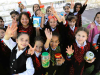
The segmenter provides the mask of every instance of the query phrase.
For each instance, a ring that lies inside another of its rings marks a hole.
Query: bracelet
[[[73,54],[73,53],[70,55],[67,53],[68,56],[72,56]]]

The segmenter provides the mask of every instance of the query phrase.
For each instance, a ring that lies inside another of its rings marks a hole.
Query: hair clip
[[[48,20],[49,18],[48,22],[50,19],[54,18],[57,22],[57,18],[53,15],[54,16],[48,16]]]
[[[21,4],[21,0],[20,2],[17,3],[20,4]]]

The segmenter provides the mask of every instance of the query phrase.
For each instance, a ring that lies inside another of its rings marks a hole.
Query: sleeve
[[[19,75],[33,75],[35,71],[31,57],[29,57],[26,62],[26,68],[27,70],[22,73],[17,74]]]
[[[86,8],[87,7],[87,3],[86,5],[82,5],[84,6],[80,9],[79,13],[82,14]]]
[[[12,49],[16,46],[16,42],[14,42],[11,38],[8,40],[6,40],[3,38],[4,43],[9,47],[12,52]]]
[[[98,37],[99,39],[99,34],[95,35],[95,37],[93,39],[93,43],[97,43]]]

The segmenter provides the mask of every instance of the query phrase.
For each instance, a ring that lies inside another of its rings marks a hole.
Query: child
[[[49,52],[51,58],[50,59],[50,67],[46,69],[46,72],[48,72],[48,75],[56,75],[54,74],[59,75],[63,75],[63,74],[65,70],[65,64],[63,64],[65,60],[66,59],[62,58],[60,63],[62,64],[62,65],[58,67],[57,65],[56,67],[55,54],[58,53],[62,53],[63,55],[63,52],[60,46],[59,47],[60,41],[59,42],[60,38],[59,40],[59,34],[55,32],[52,33],[52,31],[51,33],[49,29],[46,29],[45,32],[47,39],[45,43],[44,47],[47,52]],[[64,69],[62,70],[61,70],[62,67]],[[63,57],[63,56],[62,55],[62,57]],[[60,68],[60,69],[59,69],[59,68]]]
[[[76,16],[71,16],[71,14],[68,18],[68,26],[66,27],[64,27],[63,32],[63,40],[62,38],[63,42],[63,45],[68,45],[73,42],[74,42],[75,38],[75,31],[77,30],[77,26],[76,28],[75,25],[77,20]]]
[[[67,21],[68,17],[68,16],[73,15],[72,11],[73,13],[73,9],[74,5],[72,0],[71,1],[71,5],[70,3],[66,3],[65,7],[64,5],[63,8],[65,12],[65,18]],[[71,8],[71,9],[70,10],[70,8]],[[71,11],[71,12],[70,13],[70,11]]]
[[[96,51],[96,56],[95,54],[96,58],[96,59],[94,63],[94,69],[91,74],[92,75],[96,75],[96,72],[97,74],[100,70],[100,57],[99,59],[100,55],[100,33],[96,35],[95,36],[93,39],[93,44]]]
[[[18,30],[18,34],[20,31],[27,32],[30,36],[30,42],[33,43],[33,41],[36,35],[35,28],[34,28],[32,23],[31,22],[29,15],[27,12],[22,12],[19,17],[19,21]]]
[[[14,34],[14,33],[17,29],[17,25],[15,25],[13,24],[10,28],[9,24],[8,27],[6,31],[5,35],[3,39],[4,43],[9,47],[12,53],[11,52],[10,65],[10,75],[13,75],[11,74],[16,75],[33,75],[34,73],[34,69],[31,57],[27,57],[26,54],[27,49],[28,51],[28,52],[33,51],[34,51],[35,48],[31,48],[31,46],[29,49],[27,48],[28,44],[30,47],[29,41],[29,35],[28,34],[23,32],[24,33],[19,33],[17,37],[16,42],[13,42],[11,39],[11,38]]]
[[[43,73],[43,68],[41,62],[41,55],[44,43],[43,38],[41,37],[36,37],[35,40],[35,44],[36,46],[34,54],[31,56],[32,58],[35,69],[35,71],[34,75],[42,75]]]
[[[0,74],[3,75],[8,75],[9,73],[9,66],[10,62],[9,64],[10,58],[10,56],[11,52],[9,48],[5,45],[2,39],[4,38],[6,29],[5,28],[1,28],[0,26],[0,71],[1,69]]]
[[[0,27],[3,27],[4,29],[4,22],[2,17],[0,15]]]
[[[82,4],[80,3],[75,3],[74,10],[74,15],[77,16],[77,20],[76,27],[82,27],[82,20],[81,16],[84,11],[86,8],[88,0],[86,0],[82,8]]]
[[[10,12],[10,14],[11,18],[15,19],[16,18],[17,23],[19,19],[19,13],[16,11],[14,10]]]
[[[87,27],[89,31],[88,43],[89,42],[91,42],[92,44],[94,36],[99,33],[100,33],[100,12],[97,12],[96,16],[95,14],[94,22],[88,25]]]
[[[82,27],[78,29],[75,34],[75,41],[71,46],[70,48],[69,45],[67,49],[66,47],[67,52],[66,50],[67,56],[66,57],[67,61],[70,61],[71,65],[69,73],[69,75],[82,75],[83,73],[85,62],[91,63],[96,59],[94,58],[90,61],[85,60],[87,61],[84,60],[84,56],[87,51],[92,50],[92,46],[91,48],[90,43],[86,42],[86,41],[88,37],[89,33],[87,29],[83,27]]]
[[[19,14],[22,12],[27,12],[27,11],[26,7],[21,3],[23,2],[18,2],[18,9],[17,10]]]

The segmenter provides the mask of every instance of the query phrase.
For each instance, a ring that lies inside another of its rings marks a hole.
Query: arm
[[[42,5],[42,4],[40,0],[38,0],[39,4],[39,6]]]
[[[87,5],[88,0],[86,0],[84,4],[85,5]]]
[[[71,7],[70,12],[73,12],[74,4],[74,0],[71,0]]]
[[[35,71],[31,57],[30,57],[28,58],[27,59],[26,64],[26,68],[27,70],[22,73],[17,74],[20,75],[33,75]]]
[[[50,30],[46,28],[45,30],[45,34],[47,38],[47,39],[44,46],[45,49],[49,48],[49,44],[51,40],[52,36],[52,32],[50,32]]]
[[[95,37],[93,39],[93,43],[97,43],[98,37],[99,39],[99,34],[95,35]]]

